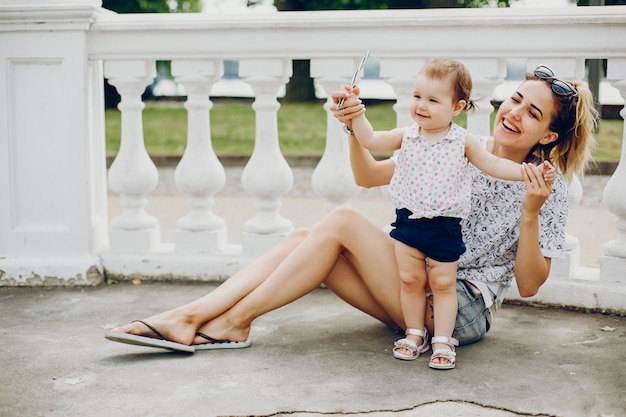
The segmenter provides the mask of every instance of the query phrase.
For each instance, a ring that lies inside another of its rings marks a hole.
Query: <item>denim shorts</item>
[[[459,345],[465,345],[474,343],[480,340],[490,329],[492,318],[490,310],[486,307],[482,295],[476,295],[470,284],[463,280],[457,280],[456,284],[456,288],[458,303],[458,307],[455,326],[452,336],[459,340]]]

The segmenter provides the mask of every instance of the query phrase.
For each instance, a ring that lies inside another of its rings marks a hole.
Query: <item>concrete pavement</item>
[[[624,342],[626,338],[626,318],[622,317],[507,305],[496,315],[494,328],[477,344],[459,348],[457,369],[450,371],[429,370],[427,353],[411,363],[393,359],[390,348],[396,336],[381,324],[341,302],[329,290],[321,289],[254,322],[251,334],[252,346],[241,350],[201,351],[189,355],[109,342],[103,336],[106,329],[197,298],[213,288],[215,284],[120,284],[90,288],[0,288],[0,347],[2,386],[0,390],[0,415],[62,417],[87,416],[317,416],[326,414],[417,417],[480,416],[504,417],[519,416],[602,417],[626,415],[626,368]]]

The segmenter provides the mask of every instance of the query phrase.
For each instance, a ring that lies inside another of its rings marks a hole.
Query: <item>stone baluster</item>
[[[351,74],[360,62],[361,56],[358,61],[354,59],[312,59],[311,64],[311,74],[317,84],[321,86],[327,94],[328,98],[324,105],[327,114],[326,137],[326,145],[321,158],[312,175],[312,190],[325,199],[325,210],[329,211],[338,206],[350,206],[350,199],[359,194],[360,188],[355,183],[349,160],[349,144],[347,136],[343,130],[343,126],[333,115],[331,110],[332,102],[330,94],[349,82]]]
[[[155,76],[155,66],[153,61],[141,60],[111,60],[104,63],[105,76],[122,97],[118,107],[121,112],[121,143],[119,151],[109,170],[108,177],[110,189],[121,195],[122,213],[112,220],[109,233],[110,249],[116,251],[145,252],[153,250],[160,242],[160,227],[156,218],[146,213],[147,195],[158,185],[158,170],[146,151],[143,134],[141,113],[145,106],[141,99],[142,94]]]
[[[396,114],[396,123],[397,127],[406,127],[415,123],[409,111],[409,107],[412,100],[415,81],[416,76],[420,69],[425,64],[425,59],[381,59],[380,75],[393,89],[396,96],[396,101],[393,107]]]
[[[565,278],[574,277],[578,268],[580,267],[580,242],[576,237],[566,232],[565,237],[565,249],[566,253],[564,258],[555,258],[552,260],[550,273],[551,277],[560,278]],[[569,186],[568,191],[568,200],[570,209],[579,204],[582,199],[583,189],[578,176],[574,175],[572,182]]]
[[[242,247],[244,256],[256,256],[267,250],[293,229],[293,223],[280,215],[281,197],[291,190],[294,180],[293,173],[280,150],[277,123],[277,114],[280,104],[277,100],[279,89],[287,83],[291,74],[291,64],[290,60],[250,59],[240,60],[240,74],[253,89],[255,96],[255,100],[252,106],[256,115],[255,146],[252,154],[242,173],[242,184],[245,191],[255,197],[256,216],[245,223],[243,229]]]
[[[212,212],[214,201],[213,196],[225,186],[225,171],[212,148],[209,112],[213,105],[209,98],[211,88],[219,79],[222,73],[222,63],[218,60],[174,60],[172,64],[172,72],[177,82],[184,86],[187,96],[185,107],[188,113],[188,134],[187,145],[182,158],[175,171],[175,180],[177,188],[189,195],[189,213],[177,221],[176,244],[176,252],[202,252],[215,253],[226,244],[226,225],[224,220]]]
[[[600,260],[600,279],[610,281],[626,283],[626,242],[626,186],[623,186],[626,182],[626,124],[623,130],[621,155],[619,163],[615,171],[607,183],[603,193],[603,204],[617,216],[617,238],[603,245],[603,255]],[[622,97],[626,100],[626,59],[609,59],[607,70],[607,77],[610,81],[612,86],[618,89]],[[620,112],[621,117],[626,121],[626,105]]]
[[[494,110],[490,100],[496,87],[504,81],[506,70],[506,60],[503,58],[479,58],[475,59],[464,59],[463,61],[472,75],[473,89],[471,98],[476,101],[476,106],[475,110],[467,113],[467,129],[474,134],[489,136],[491,133],[491,115]]]

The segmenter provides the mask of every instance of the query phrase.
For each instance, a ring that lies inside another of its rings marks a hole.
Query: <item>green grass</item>
[[[323,102],[317,103],[283,103],[278,112],[278,128],[281,151],[287,155],[310,154],[321,154],[325,146],[326,124],[326,113],[323,107]],[[211,136],[214,149],[218,155],[239,154],[249,155],[253,152],[255,128],[255,114],[250,100],[216,100],[210,112]],[[147,102],[143,114],[144,139],[148,152],[153,155],[162,154],[175,154],[180,155],[184,152],[187,134],[187,113],[182,102]],[[620,160],[622,136],[624,123],[622,119],[602,120],[596,138],[598,145],[595,158],[602,160]],[[390,102],[367,105],[367,117],[377,130],[387,130],[394,127],[396,118]],[[108,154],[116,154],[119,149],[120,133],[120,112],[114,108],[106,111],[106,145]],[[465,126],[465,117],[460,117],[456,122]]]

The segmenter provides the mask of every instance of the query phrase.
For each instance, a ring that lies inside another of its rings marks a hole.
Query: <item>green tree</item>
[[[158,13],[181,12],[199,12],[201,8],[200,0],[180,0],[176,1],[160,0],[102,0],[102,7],[119,13]]]

